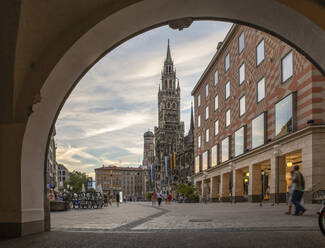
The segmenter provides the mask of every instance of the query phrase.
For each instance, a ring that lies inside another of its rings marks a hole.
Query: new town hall
[[[169,40],[168,42],[167,53],[162,72],[161,81],[158,94],[158,125],[154,129],[154,135],[150,130],[144,134],[144,155],[143,166],[150,171],[150,189],[164,190],[180,183],[186,183],[191,181],[191,176],[194,175],[194,131],[193,110],[191,106],[191,119],[190,128],[188,133],[184,138],[184,122],[181,121],[180,114],[180,88],[170,51]]]

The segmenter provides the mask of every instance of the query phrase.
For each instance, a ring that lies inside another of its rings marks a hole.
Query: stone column
[[[244,201],[243,192],[244,192],[243,175],[243,171],[241,170],[235,170],[233,174],[234,174],[233,180],[234,189],[234,193],[233,195],[236,202],[240,202]]]
[[[216,201],[218,201],[219,191],[220,190],[219,187],[219,181],[218,176],[214,176],[216,177],[212,177],[212,181],[211,194],[211,200],[215,202]]]
[[[229,182],[230,184],[230,173],[225,173],[223,174],[222,175],[222,193],[221,198],[222,196],[222,201],[229,201],[230,199]]]
[[[250,165],[249,168],[249,188],[248,192],[249,196],[249,201],[254,202],[260,202],[261,200],[262,189],[261,176],[261,166],[259,165]]]

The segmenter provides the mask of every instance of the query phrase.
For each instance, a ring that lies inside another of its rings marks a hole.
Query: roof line
[[[225,50],[229,43],[231,39],[230,39],[238,28],[239,28],[240,25],[236,24],[233,24],[231,28],[228,32],[226,36],[222,42],[223,42],[221,46],[216,52],[206,68],[196,84],[193,89],[191,93],[192,96],[195,96],[194,95],[205,78],[216,60],[218,59],[221,53]]]

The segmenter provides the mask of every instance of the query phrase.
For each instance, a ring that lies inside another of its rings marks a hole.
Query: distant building
[[[58,173],[56,159],[56,147],[54,137],[56,135],[56,131],[54,127],[52,134],[51,135],[48,152],[47,159],[47,177],[46,177],[48,188],[54,188],[58,189]]]
[[[184,137],[184,122],[181,121],[180,110],[181,109],[180,102],[180,89],[179,82],[176,76],[176,70],[174,67],[168,40],[167,53],[164,63],[161,78],[161,84],[159,85],[158,100],[158,125],[155,129],[155,182],[154,186],[156,190],[163,190],[170,189],[174,186],[182,182],[187,182],[187,177],[194,175],[194,133],[193,114],[192,114],[191,127],[188,136]],[[166,168],[166,160],[168,165]]]
[[[108,195],[112,197],[118,192],[123,192],[123,196],[128,200],[140,200],[144,199],[145,189],[145,171],[141,168],[124,167],[110,166],[103,166],[103,167],[95,169],[96,185],[97,186],[101,185],[103,190],[104,194]]]
[[[151,169],[152,165],[154,162],[154,134],[150,131],[148,131],[144,133],[144,145],[143,158],[142,167],[145,171],[145,178],[144,176],[145,182],[145,193],[144,193],[146,196],[146,192],[152,192],[153,188],[153,185],[151,177]]]
[[[68,181],[69,181],[70,177],[69,170],[62,164],[58,164],[58,188],[60,191],[63,190],[64,186],[64,183]]]

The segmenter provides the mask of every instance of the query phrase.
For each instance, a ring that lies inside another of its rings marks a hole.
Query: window
[[[209,141],[209,129],[206,129],[206,143],[210,142]]]
[[[214,110],[216,111],[218,108],[218,95],[216,95],[214,99]]]
[[[215,87],[218,83],[218,70],[216,70],[214,76],[214,85]]]
[[[225,114],[225,124],[227,128],[230,124],[231,123],[230,118],[230,109],[228,109]]]
[[[265,80],[263,77],[257,84],[257,102],[259,102],[263,99],[265,98]]]
[[[207,83],[205,88],[206,94],[206,99],[208,97],[209,93],[209,88]]]
[[[293,54],[291,50],[281,61],[281,70],[282,83],[289,79],[293,74]]]
[[[230,66],[230,57],[229,53],[228,53],[225,58],[225,72],[227,72]]]
[[[225,99],[227,100],[230,96],[230,81],[228,81],[225,86]]]
[[[208,167],[208,153],[206,150],[203,154],[202,165],[202,169],[203,171],[207,169]]]
[[[206,116],[206,121],[209,117],[209,106],[207,106],[206,109],[206,114],[205,112]]]
[[[240,55],[245,46],[245,37],[244,32],[242,32],[239,37],[238,40],[238,52]]]
[[[291,93],[275,105],[275,134],[276,136],[280,136],[284,135],[293,131],[293,96]]]
[[[201,136],[199,134],[198,139],[198,148],[202,147],[201,146]]]
[[[242,127],[236,131],[235,134],[235,156],[237,156],[243,154],[244,152],[245,147],[244,142],[245,141],[244,138],[245,132],[244,127]]]
[[[252,120],[252,149],[257,147],[263,145],[265,141],[265,114],[263,113]]]
[[[224,162],[228,160],[229,160],[229,148],[230,146],[229,137],[226,137],[226,138],[222,140],[222,162]]]
[[[239,85],[240,85],[244,82],[245,78],[245,63],[244,63],[240,66],[239,71]]]
[[[198,124],[198,129],[200,126],[201,119],[199,114],[198,116],[198,120],[197,118],[198,122],[197,121]]]
[[[256,65],[259,65],[264,59],[264,40],[263,40],[257,45],[256,52]]]
[[[197,98],[198,106],[200,106],[200,95],[198,95]]]
[[[195,159],[195,173],[199,173],[200,171],[200,158],[198,155]]]
[[[219,124],[219,122],[217,119],[214,124],[215,137],[216,136],[218,135]]]
[[[213,146],[211,150],[211,165],[212,167],[217,165],[218,163],[218,149],[217,144]]]
[[[241,97],[239,101],[239,109],[240,115],[241,117],[244,113],[245,114],[246,109],[245,106],[245,95]]]

